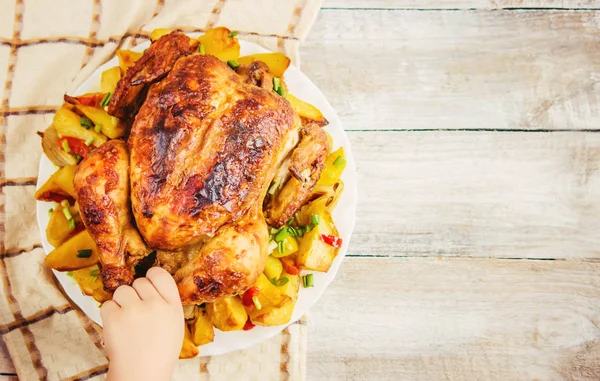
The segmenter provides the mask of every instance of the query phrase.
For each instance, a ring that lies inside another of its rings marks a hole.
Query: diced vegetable
[[[227,63],[229,67],[230,67],[235,70],[240,65],[237,61],[233,60],[229,60]]]
[[[281,53],[264,53],[260,54],[256,54],[240,57],[239,56],[238,62],[241,64],[249,64],[255,61],[261,61],[265,63],[268,67],[271,74],[275,77],[282,77],[289,66],[291,61],[288,57]]]
[[[107,92],[100,103],[100,106],[104,107],[108,106],[109,103],[112,96],[112,94],[111,92]]]
[[[198,356],[199,351],[196,345],[194,344],[192,334],[186,324],[185,326],[184,337],[181,350],[179,356],[180,359],[184,359],[191,358]]]
[[[81,290],[85,295],[92,296],[97,302],[102,303],[111,299],[112,295],[104,290],[101,274],[98,265],[84,268],[71,272],[73,278],[78,284]]]
[[[101,81],[101,90],[104,94],[109,92],[114,93],[115,87],[116,89],[117,84],[121,77],[121,68],[117,66],[106,70],[102,72]]]
[[[296,267],[295,261],[294,259],[285,257],[287,258],[280,258],[282,264],[285,272],[289,274],[296,275],[300,274],[300,270],[297,265]]]
[[[192,325],[191,329],[192,339],[193,343],[197,346],[203,345],[212,342],[214,339],[214,331],[212,323],[205,309],[201,309],[197,315]]]
[[[343,147],[340,147],[339,149],[329,155],[326,161],[325,166],[317,183],[317,186],[326,185],[332,185],[339,181],[342,173],[345,169],[346,163],[345,155]]]
[[[152,42],[153,42],[166,35],[170,34],[172,31],[171,29],[161,28],[157,28],[152,31],[150,37]]]
[[[108,140],[106,137],[92,130],[88,130],[81,126],[80,122],[81,118],[76,114],[68,109],[68,107],[62,106],[56,113],[53,120],[53,123],[60,138],[65,137],[70,137],[79,139],[85,142],[89,138],[93,138],[93,144],[96,148]],[[100,110],[89,106],[84,106],[76,100],[73,100],[87,109]],[[90,119],[94,120],[91,116]],[[102,111],[106,113],[103,109]]]
[[[102,100],[105,96],[105,92],[98,92],[94,93],[88,93],[81,95],[76,96],[72,97],[74,98],[79,102],[87,106],[94,107],[100,107],[100,104]]]
[[[237,37],[228,37],[232,32],[228,29],[224,27],[217,27],[212,29],[207,30],[205,34],[199,37],[198,40],[205,50],[206,55],[207,54],[213,55],[222,61],[227,62],[233,60],[238,60],[240,50],[240,46]]]
[[[314,287],[314,275],[312,274],[308,274],[304,276],[302,276],[302,283],[304,288]]]
[[[285,284],[277,289],[286,296],[286,302],[279,307],[271,306],[265,306],[259,311],[254,310],[249,313],[253,323],[272,326],[273,325],[280,325],[288,323],[291,319],[296,301],[298,296],[299,282],[299,276],[285,273],[281,277],[290,280]]]
[[[247,331],[253,329],[255,326],[255,324],[253,324],[250,318],[249,316],[243,328],[244,331]]]
[[[243,304],[248,307],[251,317],[256,313],[256,311],[271,307],[280,307],[290,299],[284,292],[284,289],[273,285],[264,274],[261,274],[253,287],[258,289],[259,291],[257,295],[253,295],[253,298],[257,298],[257,303],[253,302],[249,307],[246,303]],[[260,305],[261,308],[257,308],[256,304]]]
[[[124,75],[129,68],[133,66],[138,59],[144,54],[142,53],[136,52],[129,50],[116,50],[116,54],[119,60],[119,66],[121,70],[121,75]]]
[[[87,231],[83,230],[72,237],[48,254],[45,259],[46,266],[59,271],[71,271],[94,265],[98,262],[97,252],[97,248],[95,243]],[[81,258],[76,255],[80,250],[91,249],[92,251],[92,256],[85,258]]]
[[[339,248],[330,245],[324,242],[321,238],[322,235],[337,237],[339,235],[334,225],[330,215],[327,211],[321,211],[319,224],[314,227],[311,231],[306,233],[302,239],[296,257],[296,264],[305,269],[319,271],[328,271],[338,252]]]
[[[66,136],[59,140],[60,145],[65,152],[70,153],[77,159],[76,154],[80,159],[86,157],[90,150],[91,150],[88,144],[80,139]],[[89,136],[88,140],[90,144],[93,143],[94,138]]]
[[[112,139],[118,138],[124,135],[125,131],[125,127],[118,118],[110,115],[103,109],[84,105],[75,98],[65,95],[65,101],[73,105],[82,113],[87,117],[92,120],[97,128],[101,129],[102,133]],[[102,101],[103,105],[110,97],[110,93],[108,93]],[[92,132],[90,129],[88,132]],[[88,139],[82,139],[85,141]]]
[[[44,153],[55,166],[62,167],[68,165],[74,165],[78,163],[73,156],[65,152],[59,145],[59,140],[60,138],[54,125],[52,124],[42,133],[38,133],[42,138],[42,147]]]
[[[242,330],[247,320],[247,313],[239,297],[235,296],[228,296],[216,300],[215,302],[206,304],[206,311],[213,325],[222,331]]]
[[[279,240],[277,248],[270,253],[274,257],[279,258],[288,256],[293,254],[297,252],[298,248],[298,241],[288,233],[289,234]]]
[[[46,236],[50,244],[55,247],[58,247],[74,234],[77,232],[78,224],[81,229],[83,229],[83,223],[72,220],[76,223],[75,229],[71,229],[71,225],[70,221],[66,219],[62,207],[56,207],[50,215],[49,222],[46,228]],[[71,214],[76,214],[73,207],[71,210]]]
[[[53,174],[50,177],[35,193],[35,199],[42,201],[54,201],[59,202],[67,198],[75,199],[75,193],[73,181],[75,172],[78,166],[74,165],[69,165],[59,169]],[[59,196],[57,200],[57,195]]]
[[[274,278],[279,278],[283,270],[283,267],[280,260],[277,258],[270,255],[269,255],[266,262],[264,272],[267,278],[270,280]]]
[[[320,239],[327,244],[335,248],[340,248],[342,245],[342,240],[340,237],[332,236],[334,235],[320,234]]]
[[[289,101],[293,108],[300,117],[303,124],[315,123],[321,126],[326,126],[329,122],[325,118],[319,109],[312,105],[297,98],[293,94],[287,93],[286,99]]]

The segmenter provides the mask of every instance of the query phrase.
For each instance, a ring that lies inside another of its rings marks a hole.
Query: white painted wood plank
[[[477,259],[385,258],[347,258],[336,280],[312,310],[309,322],[308,349],[308,380],[568,380],[600,380],[600,263],[565,261],[524,261]]]
[[[600,8],[600,2],[593,0],[431,0],[427,1],[419,0],[325,0],[323,4],[323,8],[356,9],[416,9],[420,10],[425,9],[432,9],[451,10],[460,9],[492,9],[517,8]]]
[[[481,11],[477,12],[322,10],[306,42],[301,46],[302,69],[323,91],[341,117],[345,128],[354,130],[381,129],[598,129],[600,125],[600,86],[597,73],[600,66],[600,52],[595,43],[600,37],[600,13],[595,11]]]
[[[349,136],[358,168],[359,201],[356,226],[349,250],[351,255],[452,256],[470,257],[537,258],[600,258],[600,134],[589,132],[518,133],[506,132],[451,132],[350,132]]]
[[[12,374],[16,373],[11,359],[10,359],[7,348],[6,348],[3,340],[0,340],[0,373],[7,374]],[[0,376],[0,380],[1,378],[3,376]]]

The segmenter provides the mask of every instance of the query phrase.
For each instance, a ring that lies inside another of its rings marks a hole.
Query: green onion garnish
[[[289,234],[288,229],[286,228],[282,228],[275,236],[275,240],[276,242],[280,242],[284,240]]]
[[[279,254],[284,254],[285,249],[284,247],[284,243],[285,242],[281,241],[279,242],[278,243],[278,250]]]
[[[69,221],[69,228],[70,230],[74,230],[76,224],[74,219],[67,220]]]
[[[283,87],[281,85],[276,91],[279,95],[285,98],[285,91]]]
[[[82,249],[84,250],[79,250],[76,256],[79,258],[90,258],[92,255],[93,251],[90,249]]]
[[[63,209],[63,213],[66,219],[68,220],[72,220],[73,218],[73,217],[68,207],[64,207]]]
[[[274,77],[273,80],[273,91],[278,92],[279,88],[281,87],[280,83],[280,79],[278,77]]]
[[[70,205],[68,200],[62,200],[60,204],[63,207],[67,207],[67,209]]]
[[[205,54],[205,47],[201,44],[199,44],[198,50],[200,54]]]
[[[258,297],[254,296],[253,298],[252,296],[252,300],[256,309],[259,310],[263,309],[262,308],[262,306],[259,300],[258,301]]]
[[[338,168],[344,165],[346,162],[345,158],[341,155],[334,160],[333,165],[336,168]]]
[[[100,124],[96,124],[94,129],[96,133],[100,133],[102,130],[102,125]]]
[[[90,146],[93,143],[94,139],[93,137],[90,137],[86,139],[85,144],[86,146]]]
[[[227,61],[228,66],[233,69],[235,70],[236,68],[240,66],[240,65],[237,61],[233,60],[228,60],[230,61]]]
[[[237,36],[239,32],[234,30],[233,32],[232,30],[228,36],[230,38],[236,37]]]
[[[89,118],[85,117],[81,117],[80,120],[80,125],[84,127],[84,128],[88,130],[92,127],[93,123],[92,122]]]
[[[288,283],[289,281],[290,280],[286,277],[283,277],[278,279],[276,278],[271,279],[270,281],[274,286],[281,287]]]
[[[147,48],[143,50],[143,54],[145,54],[148,49]]]
[[[311,224],[315,226],[317,226],[319,224],[320,220],[320,216],[317,214],[312,214],[311,217]]]
[[[50,217],[54,210],[55,209],[51,208],[48,210],[48,216]]]
[[[270,234],[273,235],[278,234],[276,233],[280,230],[274,228],[270,228]]]
[[[292,217],[288,220],[287,224],[290,225],[292,225],[294,223],[295,219],[296,218]]]
[[[287,229],[289,234],[293,237],[298,237],[298,233],[297,233],[296,229],[291,226],[290,225]]]
[[[104,97],[100,103],[100,106],[104,107],[108,105],[110,101],[112,94],[111,92],[107,92]]]
[[[313,287],[314,287],[314,283],[313,274],[307,274],[307,275],[302,277],[302,281],[303,285],[304,288]]]
[[[72,156],[78,161],[76,162],[80,162],[82,159],[82,157],[80,155],[76,154],[72,154]]]
[[[73,272],[72,271],[68,271],[67,273],[66,271],[66,275],[70,277],[73,277]]]
[[[274,195],[279,186],[279,182],[277,181],[275,181],[271,186],[268,191],[268,192],[270,195]]]
[[[63,148],[64,152],[68,153],[70,152],[70,148],[67,140],[63,140],[61,144],[62,148]]]
[[[96,268],[90,271],[90,276],[94,277],[98,277],[96,276],[100,275],[100,270]]]

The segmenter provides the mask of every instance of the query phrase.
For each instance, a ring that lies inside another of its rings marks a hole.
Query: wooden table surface
[[[348,254],[337,279],[312,311],[309,326],[307,380],[379,379],[396,380],[600,380],[600,170],[600,44],[600,0],[326,0],[308,39],[301,48],[302,70],[321,88],[339,114],[350,137],[358,167],[360,197],[356,227]],[[12,364],[0,348],[0,372],[12,373]]]

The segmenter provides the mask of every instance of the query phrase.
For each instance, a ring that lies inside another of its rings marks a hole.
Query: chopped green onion
[[[271,186],[268,191],[268,192],[270,195],[274,195],[279,186],[279,182],[277,181],[275,181]]]
[[[148,49],[147,48],[143,50],[143,54],[145,54]]]
[[[93,137],[90,137],[86,139],[85,144],[86,146],[90,146],[93,143],[94,139]]]
[[[284,254],[285,249],[284,244],[283,240],[282,242],[281,240],[279,243],[278,241],[278,250],[279,254]]]
[[[78,161],[76,162],[80,162],[82,159],[82,157],[80,155],[76,154],[72,154],[72,156]]]
[[[70,277],[73,277],[73,272],[72,271],[68,271],[67,273],[66,271],[66,275]]]
[[[64,152],[68,153],[70,152],[70,148],[67,140],[63,140],[61,144],[62,148],[63,148]]]
[[[94,277],[98,277],[96,276],[100,275],[100,270],[97,268],[94,269],[90,271],[90,276]]]
[[[69,228],[70,230],[74,230],[75,228],[75,221],[74,219],[70,219],[69,222]]]
[[[204,45],[200,44],[199,45],[198,50],[200,54],[205,54],[205,49]]]
[[[236,68],[240,66],[240,65],[237,61],[233,60],[228,60],[230,61],[227,61],[228,66],[233,69],[235,70]]]
[[[275,240],[276,242],[280,242],[284,240],[289,234],[289,232],[287,228],[282,228],[275,236]]]
[[[270,234],[273,235],[278,234],[276,233],[280,230],[275,228],[270,228]]]
[[[311,224],[315,226],[317,226],[319,224],[320,220],[320,216],[317,214],[312,214],[311,217]]]
[[[287,224],[290,225],[292,225],[294,223],[295,219],[296,218],[292,217],[288,220]]]
[[[73,217],[68,207],[64,207],[63,209],[63,213],[66,219],[68,220],[72,220],[73,218]]]
[[[107,92],[104,97],[100,103],[100,106],[105,107],[106,105],[107,107],[110,102],[110,101],[112,94],[111,92]]]
[[[298,237],[298,233],[297,233],[296,229],[291,226],[290,225],[287,229],[289,234],[293,237]]]
[[[70,205],[68,200],[62,200],[60,204],[63,207],[67,207],[67,209]]]
[[[259,300],[258,301],[258,297],[254,296],[252,299],[254,305],[257,310],[261,310],[262,308],[262,306]]]
[[[276,278],[271,279],[270,281],[274,286],[281,287],[288,283],[289,281],[290,280],[286,277],[283,277],[278,279]]]
[[[314,287],[314,278],[313,274],[307,274],[306,276],[302,276],[302,280],[303,286],[304,288],[313,287]]]
[[[278,248],[278,243],[274,241],[270,241],[269,244],[268,248],[268,252],[270,253],[276,249]]]
[[[89,118],[85,117],[81,117],[80,120],[80,125],[84,127],[84,128],[88,130],[92,127],[93,123],[92,122]]]
[[[280,83],[280,79],[278,77],[274,77],[273,80],[273,91],[278,92],[279,88],[281,87]]]
[[[304,235],[305,231],[305,227],[301,226],[299,226],[296,230],[296,231],[298,235],[298,237],[302,237]]]
[[[84,249],[82,250],[78,250],[78,252],[76,256],[79,258],[90,258],[92,255],[93,251],[90,249]]]
[[[346,162],[345,158],[341,155],[334,160],[333,165],[336,168],[338,168],[344,165]]]
[[[102,130],[102,125],[100,124],[96,124],[94,129],[96,133],[100,133]]]
[[[51,208],[48,210],[48,216],[50,217],[54,210],[55,209]]]
[[[234,30],[233,32],[232,30],[228,36],[230,38],[236,37],[237,36],[239,32]]]
[[[285,98],[286,97],[284,88],[281,85],[276,91],[279,95]]]

